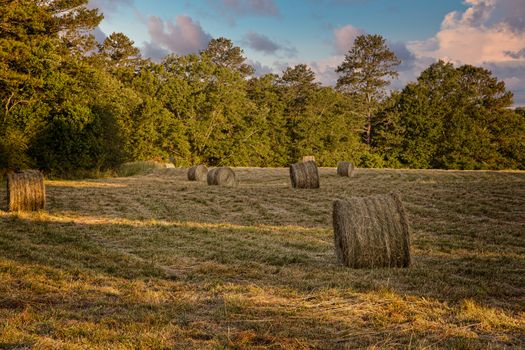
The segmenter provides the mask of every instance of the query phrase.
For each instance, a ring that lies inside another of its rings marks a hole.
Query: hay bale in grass
[[[315,161],[315,156],[303,156],[302,161],[302,162]]]
[[[319,188],[320,186],[318,169],[315,161],[308,161],[290,165],[290,175],[292,186],[293,188],[308,189],[312,189]]]
[[[210,169],[207,174],[207,184],[210,185],[214,185],[214,180],[215,172],[216,172],[218,168],[212,168],[214,169]]]
[[[409,229],[408,220],[402,202],[397,194],[392,193],[387,195],[379,195],[361,198],[353,198],[346,200],[335,200],[333,204],[333,220],[335,249],[338,259],[342,264],[354,268],[403,267],[409,267],[411,263]]]
[[[219,167],[221,168],[216,168],[209,171],[207,177],[207,181],[208,185],[231,186],[235,186],[237,182],[236,177],[234,172],[231,168],[227,167]]]
[[[337,163],[337,173],[339,176],[352,177],[354,174],[354,164],[351,162],[347,162],[343,161]]]
[[[208,170],[206,166],[201,164],[202,165],[193,166],[188,169],[188,171],[187,176],[189,181],[206,181],[207,179]]]
[[[7,174],[7,202],[9,211],[32,211],[43,210],[45,207],[45,192],[44,179],[42,173],[37,170],[27,170],[19,172],[11,172]]]

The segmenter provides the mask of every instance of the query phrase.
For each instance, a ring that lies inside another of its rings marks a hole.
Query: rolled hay
[[[208,185],[231,186],[235,186],[237,182],[236,177],[234,172],[231,168],[227,167],[219,167],[221,168],[216,168],[209,171],[207,175],[207,181]]]
[[[188,170],[187,176],[189,181],[207,181],[207,178],[208,170],[206,166],[201,164],[202,165],[191,166]]]
[[[337,163],[337,174],[340,176],[348,177],[352,177],[354,174],[354,164],[351,162],[342,161]]]
[[[293,188],[308,189],[312,189],[319,188],[320,186],[318,169],[315,161],[308,161],[290,165],[290,173],[291,183]]]
[[[334,200],[333,205],[333,219],[335,250],[339,262],[349,267],[356,268],[403,267],[407,267],[411,265],[409,225],[403,205],[398,195],[394,193],[385,195],[379,195],[361,198],[353,198],[346,200]]]
[[[212,168],[214,169],[210,169],[207,174],[207,184],[210,185],[214,185],[214,180],[215,172],[216,172],[218,168]]]
[[[7,174],[7,203],[9,211],[34,211],[43,210],[45,207],[45,188],[43,174],[37,170],[25,170],[20,172],[11,172]]]
[[[315,156],[303,156],[302,161],[302,162],[315,161]]]

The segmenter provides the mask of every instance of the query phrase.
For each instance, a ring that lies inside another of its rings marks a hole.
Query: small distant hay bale
[[[206,181],[207,179],[208,170],[206,166],[201,164],[202,165],[191,166],[188,170],[187,176],[189,181]]]
[[[315,156],[303,156],[302,161],[302,162],[315,161]]]
[[[337,163],[337,174],[340,176],[348,177],[352,177],[354,174],[354,164],[351,162],[342,161]]]
[[[9,211],[34,211],[43,210],[45,207],[45,191],[44,178],[41,172],[37,170],[27,170],[19,172],[11,172],[7,174],[7,203]]]
[[[393,193],[386,195],[379,195],[361,198],[353,198],[346,200],[335,200],[333,204],[333,220],[335,249],[338,260],[344,265],[354,268],[405,267],[411,266],[409,225],[403,205],[398,195]]]
[[[235,186],[237,182],[236,177],[234,172],[231,168],[227,167],[222,167],[218,168],[215,168],[209,171],[207,175],[207,181],[208,185],[231,186],[229,187]]]
[[[316,163],[315,161],[308,161],[290,165],[290,173],[291,183],[293,188],[306,189],[315,189],[320,187],[319,175]]]

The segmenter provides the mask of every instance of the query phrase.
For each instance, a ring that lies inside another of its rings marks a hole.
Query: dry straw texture
[[[303,156],[302,161],[303,162],[311,161],[315,161],[315,156]]]
[[[21,172],[12,172],[7,174],[7,201],[9,211],[35,211],[45,209],[45,192],[44,179],[42,173],[37,170],[26,170]]]
[[[308,189],[312,189],[319,188],[320,186],[318,169],[315,161],[308,161],[290,165],[290,175],[292,186],[293,188]]]
[[[231,186],[235,186],[237,181],[234,171],[228,167],[217,168],[213,169],[208,172],[207,181],[208,185]]]
[[[342,264],[355,268],[398,267],[408,267],[411,263],[410,248],[409,227],[404,208],[397,194],[393,193],[386,195],[378,195],[360,198],[352,198],[348,200],[335,200],[333,204],[333,218],[335,249],[337,257]]]
[[[206,166],[201,164],[202,165],[199,165],[193,166],[188,169],[187,177],[189,181],[207,181],[207,178],[208,170]]]
[[[348,177],[352,177],[354,174],[354,165],[352,162],[348,162],[342,161],[343,162],[338,162],[337,167],[337,174],[340,176]]]

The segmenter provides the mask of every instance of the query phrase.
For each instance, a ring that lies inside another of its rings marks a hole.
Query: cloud
[[[247,60],[247,64],[251,65],[255,70],[255,76],[260,77],[258,76],[262,76],[266,74],[274,73],[274,69],[273,69],[270,67],[262,64],[258,61]]]
[[[523,32],[525,29],[525,8],[523,0],[498,0],[497,3],[501,8],[503,20],[507,25],[510,29],[516,32]]]
[[[518,59],[525,58],[525,48],[520,49],[522,50],[516,51],[507,51],[503,52],[506,53],[504,54],[514,59]]]
[[[316,75],[316,81],[320,83],[325,86],[335,86],[338,78],[338,74],[335,71],[337,67],[342,63],[344,57],[339,55],[335,55],[324,59],[309,63],[309,65],[312,69]]]
[[[176,17],[175,22],[169,20],[165,22],[159,17],[155,16],[149,16],[147,22],[148,32],[152,41],[144,46],[151,52],[159,52],[163,50],[183,55],[193,53],[197,53],[206,48],[209,42],[212,38],[210,34],[206,33],[202,28],[198,22],[193,21],[191,17],[182,15]]]
[[[346,25],[346,26],[335,29],[333,33],[334,37],[334,42],[335,50],[337,54],[345,54],[350,50],[353,45],[354,41],[359,35],[363,35],[364,31],[351,25]]]
[[[142,54],[144,57],[148,57],[149,58],[153,61],[159,63],[164,57],[170,53],[169,51],[154,43],[146,42],[144,42],[142,48],[141,47]]]
[[[525,61],[512,60],[514,61],[500,62],[493,62],[487,63],[483,66],[488,69],[500,79],[504,81],[507,88],[514,93],[514,101],[515,105],[525,106]]]
[[[117,12],[120,8],[133,6],[134,0],[90,0],[87,7],[91,9],[98,8],[103,13],[108,13]]]
[[[273,41],[264,35],[253,32],[249,32],[245,35],[243,40],[244,44],[256,51],[262,52],[269,55],[272,54],[276,54],[279,52],[283,53],[286,57],[292,57],[297,55],[297,49],[293,47],[287,47],[279,44]]]

